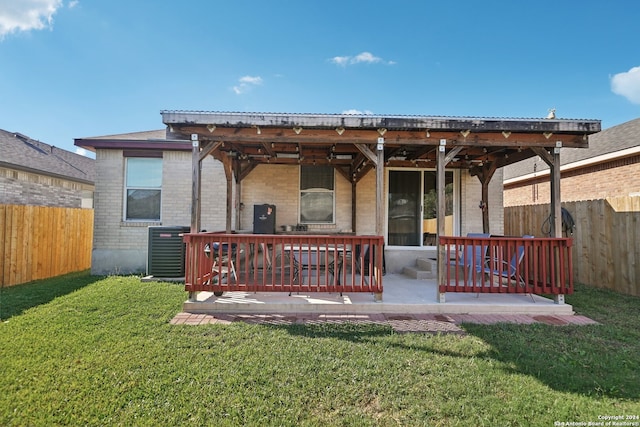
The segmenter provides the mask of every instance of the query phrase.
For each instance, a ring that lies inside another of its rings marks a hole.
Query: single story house
[[[603,130],[589,136],[589,145],[588,149],[564,147],[561,150],[561,184],[562,202],[602,199],[608,197],[640,195],[640,118]],[[504,206],[513,206],[551,203],[549,188],[545,183],[549,181],[549,167],[538,155],[504,167]]]
[[[165,130],[76,139],[74,144],[96,152],[96,207],[92,272],[96,274],[144,272],[147,257],[147,230],[149,226],[189,226],[192,231],[253,231],[255,206],[268,205],[275,207],[275,230],[296,226],[320,234],[343,233],[384,236],[387,271],[397,272],[426,252],[437,256],[437,235],[463,236],[471,232],[503,234],[503,167],[539,154],[558,171],[560,147],[587,148],[588,136],[600,130],[599,120],[430,117],[333,114],[295,114],[161,111]],[[553,187],[557,173],[549,178]]]
[[[95,160],[76,154],[36,140],[17,132],[10,132],[0,129],[0,204],[29,205],[80,208],[93,208],[93,198],[95,174]]]

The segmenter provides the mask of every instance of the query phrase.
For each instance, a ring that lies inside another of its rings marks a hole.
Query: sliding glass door
[[[388,177],[388,244],[395,246],[434,246],[437,230],[437,205],[436,172],[427,170],[390,170]],[[454,231],[454,214],[455,196],[454,175],[453,171],[446,171],[445,176],[445,202],[446,208],[445,227],[447,235],[452,235]]]

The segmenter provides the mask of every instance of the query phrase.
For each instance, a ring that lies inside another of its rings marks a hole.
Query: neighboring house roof
[[[33,139],[20,133],[10,132],[0,129],[0,166],[56,177],[62,178],[85,183],[94,184],[95,180],[95,160]]]
[[[640,154],[640,118],[638,118],[588,136],[589,144],[589,149],[561,148],[560,158],[562,170],[583,166],[617,158]],[[511,182],[532,177],[534,172],[538,173],[549,170],[549,166],[537,156],[515,163],[504,168],[504,182]]]

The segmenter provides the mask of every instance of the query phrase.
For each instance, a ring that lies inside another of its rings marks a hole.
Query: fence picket
[[[0,286],[10,286],[31,281],[89,269],[91,265],[91,253],[93,241],[93,221],[94,213],[92,209],[65,208],[19,205],[0,205]]]
[[[575,281],[592,286],[611,289],[626,294],[640,296],[640,196],[628,196],[603,199],[562,203],[573,216],[577,227],[573,236],[574,241],[572,258]],[[506,207],[504,214],[506,235],[521,235],[526,234],[543,235],[544,223],[550,213],[550,204]]]

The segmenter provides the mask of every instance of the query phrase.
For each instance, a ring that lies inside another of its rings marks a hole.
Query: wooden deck
[[[384,269],[383,261],[384,241],[382,236],[243,234],[230,233],[194,233],[183,236],[186,246],[185,290],[189,292],[191,301],[197,301],[197,292],[210,292],[218,297],[226,292],[309,294],[314,293],[330,293],[340,295],[344,293],[372,293],[377,301],[382,300]],[[573,292],[573,277],[571,259],[571,238],[497,237],[457,237],[441,236],[439,241],[440,267],[438,287],[441,302],[445,293],[552,295],[562,296]]]
[[[262,292],[368,292],[381,295],[383,289],[382,280],[382,264],[383,238],[379,236],[246,234],[224,233],[195,233],[185,235],[186,251],[185,288],[188,292],[210,291],[216,293],[235,291]]]

